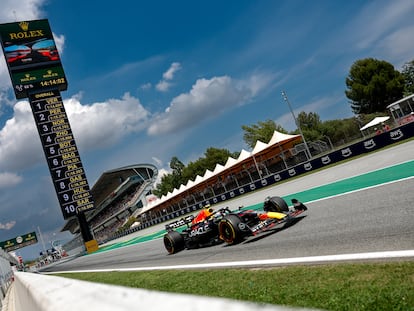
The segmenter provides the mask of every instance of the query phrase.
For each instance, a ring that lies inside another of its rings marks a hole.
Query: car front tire
[[[166,234],[165,234],[163,239],[164,243],[164,245],[169,254],[174,254],[184,249],[185,245],[184,237],[178,232],[174,231],[171,231]]]
[[[241,220],[238,216],[234,215],[227,215],[220,221],[219,226],[219,236],[221,240],[222,240],[229,245],[237,244],[243,240],[244,235],[240,228],[240,224],[242,224]]]

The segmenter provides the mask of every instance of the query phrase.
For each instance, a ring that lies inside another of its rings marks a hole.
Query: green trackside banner
[[[67,83],[59,55],[48,20],[38,20],[24,21],[4,24],[0,24],[0,37],[4,54],[6,60],[14,91],[17,99],[26,98],[31,91],[40,91],[54,88],[63,91],[67,89]]]
[[[0,246],[4,251],[8,252],[34,244],[38,242],[37,237],[35,232],[31,232],[17,237],[9,240],[0,242]]]

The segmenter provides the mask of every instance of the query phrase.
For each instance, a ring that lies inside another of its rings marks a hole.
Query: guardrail
[[[2,311],[66,311],[81,310],[96,311],[141,310],[162,311],[169,310],[192,311],[196,310],[201,311],[207,310],[212,311],[217,310],[236,311],[279,311],[296,310],[289,307],[251,303],[227,299],[161,292],[88,282],[60,277],[24,272],[15,272],[15,281],[5,300],[6,302]],[[301,308],[300,310],[310,310]]]

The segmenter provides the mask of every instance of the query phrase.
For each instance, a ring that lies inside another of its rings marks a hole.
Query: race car
[[[231,211],[228,207],[215,210],[208,206],[203,209],[195,216],[192,215],[172,223],[166,225],[166,233],[163,238],[164,246],[169,254],[174,254],[185,249],[190,249],[214,245],[225,242],[230,245],[239,243],[249,236],[255,236],[261,233],[276,229],[282,224],[289,224],[299,215],[306,211],[307,207],[296,199],[292,199],[293,207],[290,209],[285,201],[279,197],[275,196],[266,198],[264,202],[262,211],[248,210],[243,210],[241,206],[237,211]],[[178,230],[185,225],[184,229]]]

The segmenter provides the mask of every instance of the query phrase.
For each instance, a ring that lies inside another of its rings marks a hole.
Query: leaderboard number
[[[39,102],[34,105],[32,106],[36,107],[38,111],[42,111],[46,109],[45,108],[46,103],[44,102]]]
[[[72,204],[65,206],[64,208],[67,214],[72,214],[76,212],[76,207]]]
[[[66,193],[62,195],[62,199],[66,202],[67,202],[72,198]]]
[[[50,148],[49,146],[49,155],[53,155],[57,153],[57,149],[56,151],[55,146],[51,146]]]
[[[62,180],[59,184],[60,191],[61,190],[66,190],[67,186],[67,184],[63,181]]]

